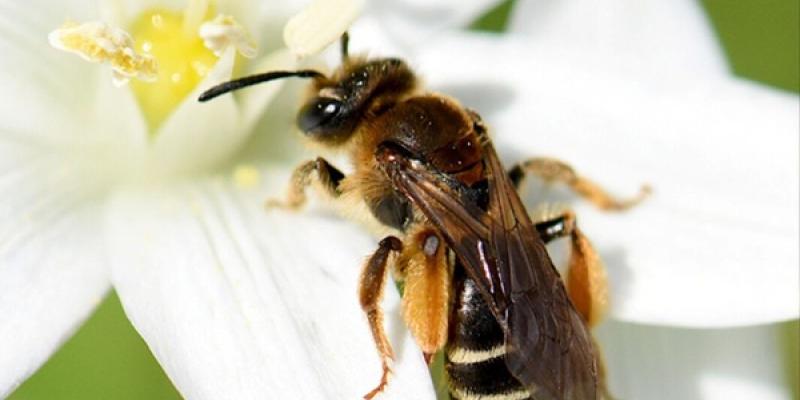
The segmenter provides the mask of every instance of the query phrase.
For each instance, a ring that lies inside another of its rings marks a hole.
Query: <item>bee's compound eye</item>
[[[330,98],[325,98],[321,97],[313,100],[304,106],[300,111],[297,118],[297,124],[302,131],[308,133],[319,128],[323,128],[337,116],[338,116],[342,108],[342,103],[338,100]]]

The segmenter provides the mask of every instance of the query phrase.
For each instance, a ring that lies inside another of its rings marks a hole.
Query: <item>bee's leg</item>
[[[388,259],[391,253],[401,251],[403,247],[402,242],[394,236],[388,236],[380,242],[379,247],[368,260],[363,270],[359,283],[359,298],[362,309],[366,313],[371,331],[378,351],[381,358],[382,368],[382,375],[379,385],[365,395],[365,399],[370,399],[385,389],[391,372],[390,363],[394,356],[392,348],[384,330],[383,319],[383,313],[379,305],[382,295],[386,280]]]
[[[570,256],[566,280],[567,291],[573,304],[590,326],[595,326],[602,320],[608,304],[607,279],[605,268],[599,256],[588,239],[577,226],[574,213],[568,210],[558,214],[536,218],[535,226],[545,244],[560,237],[569,237],[570,243]]]
[[[647,185],[641,187],[639,195],[628,199],[616,199],[596,183],[576,173],[574,169],[564,162],[551,158],[533,158],[516,165],[510,170],[508,174],[515,186],[519,187],[527,174],[532,174],[540,178],[547,183],[563,183],[569,186],[573,191],[599,208],[605,210],[623,210],[636,205],[649,195],[651,189]]]
[[[305,192],[306,187],[312,184],[313,173],[316,172],[317,181],[325,192],[334,198],[338,197],[340,193],[339,186],[340,182],[344,179],[345,175],[322,158],[319,157],[314,160],[307,161],[296,168],[293,173],[291,178],[285,199],[281,200],[277,199],[270,199],[265,203],[268,208],[276,207],[292,209],[297,209],[304,205],[307,199]]]
[[[409,228],[403,250],[397,260],[395,271],[398,280],[404,281],[404,285],[402,302],[404,319],[412,335],[423,352],[426,362],[430,363],[434,354],[446,345],[448,330],[448,311],[452,278],[451,264],[448,260],[448,252],[443,240],[432,227],[422,225]]]

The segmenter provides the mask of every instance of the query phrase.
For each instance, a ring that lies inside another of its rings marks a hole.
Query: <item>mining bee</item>
[[[296,118],[300,130],[314,142],[348,153],[355,169],[348,176],[321,157],[304,163],[294,171],[283,207],[298,208],[305,202],[305,188],[316,181],[333,199],[355,201],[367,207],[374,219],[394,233],[383,238],[365,265],[359,283],[359,298],[382,362],[382,376],[378,385],[364,396],[370,400],[388,385],[393,352],[384,330],[380,301],[389,268],[403,285],[403,318],[429,363],[433,354],[443,349],[450,396],[457,399],[600,399],[605,393],[601,361],[588,327],[598,321],[605,303],[605,273],[597,255],[578,227],[573,212],[567,211],[532,221],[516,190],[527,173],[551,182],[561,182],[603,209],[624,209],[641,200],[618,201],[560,161],[542,158],[531,159],[506,171],[500,162],[481,117],[446,95],[424,92],[409,65],[397,58],[372,58],[349,56],[347,34],[341,39],[342,65],[329,76],[315,70],[275,71],[241,78],[215,86],[201,95],[200,101],[259,83],[290,77],[310,78],[310,95]],[[566,236],[572,242],[567,287],[561,279],[545,248],[547,241]]]

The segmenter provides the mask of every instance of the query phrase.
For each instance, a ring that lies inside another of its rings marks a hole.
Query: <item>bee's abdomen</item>
[[[525,388],[507,369],[504,358],[506,353],[503,333],[501,327],[495,320],[474,282],[465,276],[461,268],[457,265],[455,273],[455,300],[451,314],[449,338],[446,348],[445,367],[450,392],[452,399],[469,400],[517,400],[530,399],[529,393]]]

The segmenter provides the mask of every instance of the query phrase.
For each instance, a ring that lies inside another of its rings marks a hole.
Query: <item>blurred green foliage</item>
[[[791,385],[791,389],[795,399],[800,399],[800,321],[795,321],[784,324],[785,328],[782,331],[780,342],[784,350],[783,357],[786,375],[786,379]]]
[[[10,396],[9,400],[116,399],[181,399],[153,358],[145,344],[126,319],[116,295],[112,293],[78,332],[32,377]],[[703,0],[702,4],[706,9],[736,74],[780,88],[796,92],[800,90],[800,3],[796,0],[762,0],[739,1]],[[504,30],[508,16],[513,8],[513,1],[505,1],[472,24],[471,29],[498,32]],[[797,385],[798,357],[791,351],[798,351],[798,324],[787,324],[787,369]]]
[[[735,74],[795,92],[800,91],[800,0],[772,0],[735,2],[716,0],[702,0]]]
[[[471,24],[469,28],[473,30],[496,32],[501,32],[505,31],[508,23],[510,14],[513,8],[514,2],[513,0],[507,0],[500,3],[495,7],[491,9]]]

